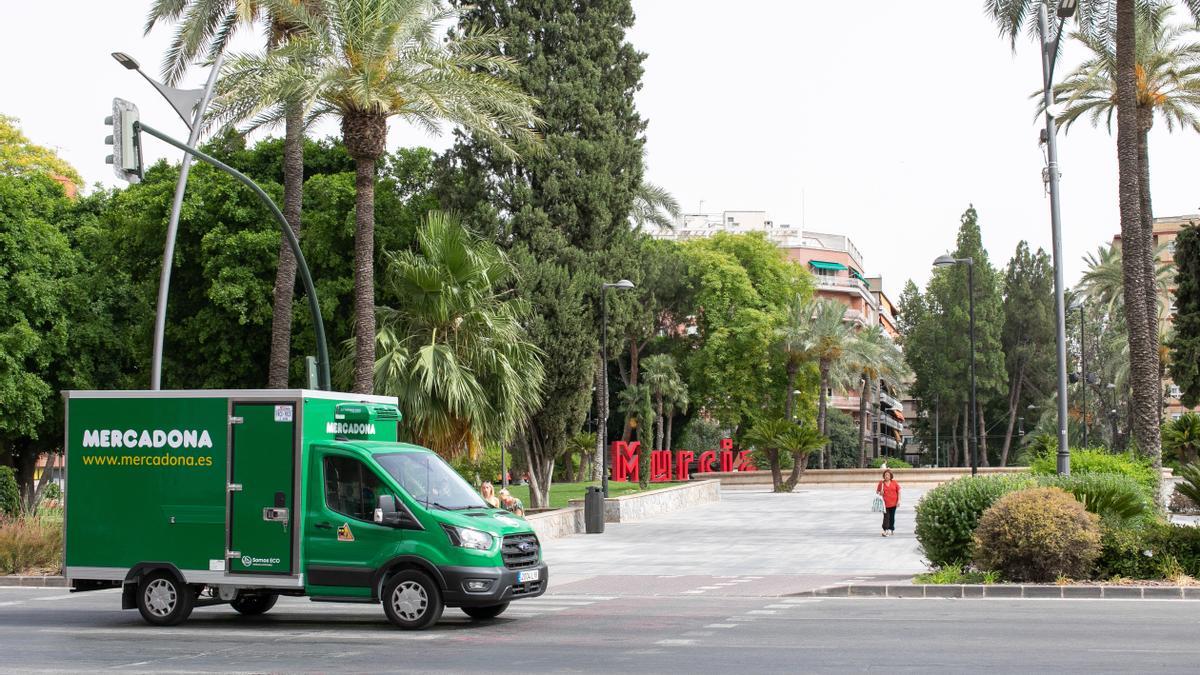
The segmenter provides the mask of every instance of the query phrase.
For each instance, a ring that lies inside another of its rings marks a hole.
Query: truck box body
[[[297,525],[306,505],[304,450],[314,443],[344,438],[396,441],[397,421],[348,422],[334,418],[338,403],[396,403],[394,398],[299,390],[182,391],[67,392],[66,457],[68,489],[65,514],[66,576],[74,578],[121,580],[136,565],[150,561],[170,562],[191,582],[302,588],[303,538]]]

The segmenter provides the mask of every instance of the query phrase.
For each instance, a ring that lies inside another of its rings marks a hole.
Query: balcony
[[[879,439],[879,445],[883,447],[895,450],[900,448],[899,443],[894,439],[888,436],[880,434]]]
[[[883,405],[893,409],[902,410],[903,408],[901,402],[897,399],[885,392],[881,392],[880,396],[880,400]]]
[[[904,430],[904,425],[894,418],[886,414],[880,415],[881,425],[903,432]]]

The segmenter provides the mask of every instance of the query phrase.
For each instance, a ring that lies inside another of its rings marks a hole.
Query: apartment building
[[[898,337],[896,307],[884,292],[882,278],[866,276],[862,253],[846,235],[809,231],[784,223],[776,223],[766,211],[739,210],[712,214],[684,214],[678,220],[674,229],[651,231],[652,236],[665,239],[680,240],[711,236],[719,231],[734,234],[760,232],[785,251],[788,258],[802,264],[813,276],[816,296],[846,305],[844,320],[863,328],[878,325],[892,338]],[[878,421],[880,454],[897,455],[906,434],[903,404],[898,399],[899,383],[885,381],[880,383],[878,401],[874,400],[873,388],[862,387],[871,398],[867,401],[868,435],[875,429],[874,409],[881,410]],[[828,392],[830,405],[850,414],[858,422],[862,392],[856,389]]]

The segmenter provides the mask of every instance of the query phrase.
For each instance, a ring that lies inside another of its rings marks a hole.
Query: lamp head
[[[129,70],[139,70],[140,66],[136,59],[123,52],[113,52],[111,55],[116,61]]]
[[[630,290],[636,287],[631,281],[626,279],[622,279],[615,283],[610,285],[610,287],[620,290]]]
[[[1070,311],[1080,310],[1084,308],[1085,304],[1084,300],[1082,296],[1077,296],[1071,303],[1069,307]]]
[[[933,261],[933,267],[947,267],[957,264],[958,260],[949,255],[941,255]]]
[[[1078,0],[1059,0],[1058,4],[1057,13],[1057,17],[1064,19],[1072,17],[1075,13],[1078,5]]]

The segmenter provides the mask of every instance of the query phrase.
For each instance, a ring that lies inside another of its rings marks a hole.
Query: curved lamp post
[[[598,441],[602,454],[602,489],[605,499],[609,496],[608,480],[609,476],[610,453],[607,447],[607,428],[609,408],[608,402],[607,339],[607,293],[609,289],[624,290],[632,290],[636,286],[626,278],[614,283],[601,283],[602,322],[601,339],[601,352],[603,375],[602,379],[603,385],[600,395],[601,408]]]
[[[970,445],[969,451],[972,476],[978,473],[978,433],[976,401],[975,336],[975,320],[973,278],[973,259],[969,257],[957,258],[947,255],[941,255],[933,263],[934,267],[939,268],[963,264],[967,266],[968,274],[970,361],[970,391],[968,421],[970,425],[971,431],[968,441]]]

